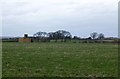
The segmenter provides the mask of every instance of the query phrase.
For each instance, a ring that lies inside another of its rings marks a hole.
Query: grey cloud
[[[5,4],[3,10],[4,15],[3,20],[3,35],[16,36],[20,36],[27,32],[28,33],[32,35],[34,32],[39,31],[53,31],[61,29],[70,31],[73,35],[83,36],[89,36],[89,32],[90,33],[94,31],[101,32],[105,33],[105,35],[110,36],[117,36],[117,30],[116,32],[117,26],[117,6],[116,8],[117,3],[111,4],[115,1],[109,1],[108,3],[104,3],[108,1],[109,0],[95,0],[97,1],[92,0],[88,1],[78,0],[70,0],[63,1],[63,0],[56,2],[58,1],[53,1],[51,2],[47,0],[43,1],[44,0],[34,0],[36,1],[30,0],[31,1],[25,0],[25,1],[23,0],[19,2],[18,0],[15,3],[14,1],[16,0],[12,0],[13,2],[7,6],[8,3],[7,2],[5,7]],[[109,32],[108,30],[109,28]]]

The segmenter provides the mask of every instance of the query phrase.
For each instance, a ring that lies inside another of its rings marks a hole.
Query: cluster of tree
[[[105,37],[103,33],[98,34],[97,32],[94,32],[90,34],[90,37],[86,38],[81,38],[77,36],[74,36],[73,39],[80,40],[81,39],[92,40],[92,39],[95,40],[95,39],[100,40],[104,39]]]
[[[50,33],[44,32],[38,32],[33,35],[33,37],[37,38],[38,41],[46,41],[55,40],[56,43],[60,38],[61,42],[66,42],[67,40],[71,40],[72,36],[70,32],[63,30],[59,30],[55,32],[48,32]]]
[[[55,32],[48,32],[50,33],[44,32],[37,32],[32,36],[38,41],[46,41],[55,40],[56,43],[58,40],[61,40],[61,42],[66,42],[67,40],[71,41],[69,40],[73,39],[78,40],[83,39],[77,36],[75,36],[72,38],[72,36],[70,32],[63,30],[59,30]],[[89,40],[93,40],[91,39],[96,40],[94,39],[101,40],[105,38],[105,37],[103,33],[98,34],[97,32],[94,32],[89,35],[91,36],[85,39]]]
[[[105,38],[104,34],[102,33],[98,34],[97,32],[94,32],[90,34],[91,39],[100,39],[101,40]]]

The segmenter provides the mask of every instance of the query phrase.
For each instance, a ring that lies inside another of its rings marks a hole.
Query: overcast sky
[[[32,35],[36,32],[40,31],[44,31],[49,32],[59,30],[66,30],[72,33],[72,35],[76,35],[82,37],[88,37],[92,31],[93,32],[104,33],[106,37],[107,36],[117,36],[118,34],[118,1],[120,0],[1,0],[1,2],[2,14],[0,9],[0,15],[1,13],[0,19],[2,16],[2,28],[3,34],[0,33],[0,35],[7,36],[23,36],[24,33],[29,33],[27,34]],[[1,22],[1,18],[0,20]],[[1,28],[1,24],[0,26]]]

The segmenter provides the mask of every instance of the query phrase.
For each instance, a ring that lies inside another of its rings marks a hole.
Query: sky
[[[0,8],[0,28],[2,29],[2,33],[0,33],[0,36],[23,36],[25,32],[26,33],[29,33],[27,34],[32,35],[35,33],[39,31],[52,32],[59,30],[65,30],[71,32],[71,34],[77,36],[82,37],[86,37],[90,36],[90,33],[95,32],[100,33],[104,33],[105,36],[112,37],[112,36],[117,37],[118,35],[118,1],[120,0],[1,0],[0,3],[1,3]]]

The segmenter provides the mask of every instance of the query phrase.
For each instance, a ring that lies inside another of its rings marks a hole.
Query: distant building
[[[28,37],[28,34],[24,34],[24,37],[23,38],[19,38],[19,42],[24,42],[28,43],[32,42],[32,39]]]

